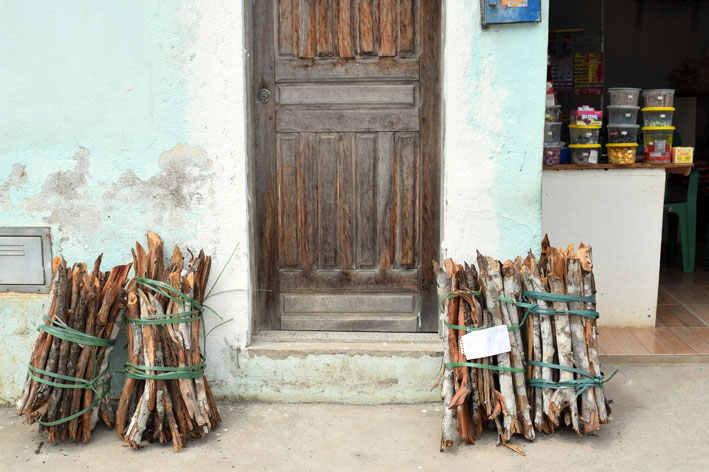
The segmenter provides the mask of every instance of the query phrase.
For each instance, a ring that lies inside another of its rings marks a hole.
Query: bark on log
[[[592,271],[593,267],[592,258],[592,250],[590,246],[584,246],[581,244],[577,252],[583,276],[583,297],[595,297],[596,292],[594,276]],[[588,346],[589,360],[589,371],[595,375],[600,375],[601,371],[597,341],[596,324],[595,320],[585,319],[584,332]],[[597,406],[600,424],[607,424],[608,420],[608,413],[604,391],[602,386],[598,386],[593,388]],[[586,303],[585,309],[595,311],[596,307],[595,303]]]
[[[569,314],[569,320],[571,331],[574,362],[577,368],[586,371],[590,371],[584,326],[581,316]],[[600,428],[598,413],[593,388],[588,388],[581,395],[581,407],[580,412],[583,422],[583,432],[587,434],[595,434]],[[571,246],[568,251],[567,270],[567,295],[581,297],[583,290],[583,277],[580,266],[580,262]],[[569,310],[583,310],[584,302],[568,302]]]
[[[454,418],[453,410],[448,408],[453,396],[453,373],[452,368],[446,366],[451,360],[448,342],[449,330],[443,323],[447,316],[446,310],[440,309],[440,330],[442,337],[444,347],[443,352],[443,357],[444,369],[441,390],[441,397],[443,401],[443,414],[441,434],[440,453],[453,446],[454,428]],[[444,304],[443,297],[451,291],[450,286],[450,280],[445,271],[443,271],[434,260],[433,264],[436,277],[440,304]]]
[[[530,441],[535,439],[534,428],[527,393],[525,373],[513,373],[514,388],[515,387],[518,416],[521,426],[523,435]],[[501,270],[503,290],[503,295],[507,298],[519,302],[521,298],[521,280],[512,261],[506,261]],[[509,332],[511,348],[510,357],[513,367],[525,370],[525,358],[522,337],[522,326],[520,328]],[[508,326],[519,326],[520,319],[516,305],[508,303],[501,303],[503,310],[503,319]]]
[[[488,310],[492,314],[493,326],[505,325],[499,300],[500,293],[496,287],[502,286],[499,263],[491,258],[486,258],[478,252],[478,264],[480,271],[480,275],[484,288],[485,303]],[[504,416],[503,420],[504,430],[504,435],[501,439],[503,443],[507,442],[513,434],[521,433],[521,429],[517,417],[517,411],[514,386],[511,372],[505,371],[497,371],[501,394],[504,400]],[[503,353],[496,356],[498,367],[511,368],[510,353]]]

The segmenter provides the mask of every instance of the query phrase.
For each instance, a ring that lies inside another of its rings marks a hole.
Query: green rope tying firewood
[[[85,379],[56,373],[37,368],[28,363],[28,374],[30,378],[39,383],[58,388],[92,390],[97,398],[86,408],[69,416],[51,422],[39,421],[41,425],[48,427],[63,424],[81,416],[95,407],[110,391],[110,379],[98,381],[108,374],[109,368],[105,369],[96,376],[96,370],[98,366],[98,360],[106,347],[115,345],[115,340],[101,338],[89,335],[71,328],[60,319],[51,319],[46,316],[42,318],[49,323],[39,326],[37,331],[43,331],[57,338],[78,344],[98,347],[101,348],[94,353],[92,379]],[[50,380],[46,377],[66,381],[71,383],[61,383]]]

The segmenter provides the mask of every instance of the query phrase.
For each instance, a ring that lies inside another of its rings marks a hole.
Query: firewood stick
[[[527,394],[525,372],[513,373],[513,378],[516,395],[517,407],[523,435],[530,441],[535,439],[534,428]],[[506,261],[501,270],[503,290],[504,296],[516,302],[521,299],[521,281],[512,261]],[[524,370],[525,366],[521,328],[509,332],[511,347],[510,358],[513,367]],[[518,326],[520,322],[517,307],[509,303],[501,303],[504,323],[508,325]],[[497,286],[498,292],[501,287]]]
[[[133,393],[137,379],[126,377],[124,385],[118,405],[116,413],[116,431],[120,437],[125,433],[125,424],[128,413],[128,407],[131,396]],[[142,333],[139,325],[131,323],[127,323],[128,335],[128,361],[134,364],[138,364],[142,347]],[[128,316],[132,319],[140,319],[140,310],[137,293],[134,288],[128,295],[127,304],[127,310]]]
[[[192,424],[188,416],[186,407],[181,395],[178,382],[174,381],[167,381],[166,384],[170,396],[173,413],[177,421],[178,429],[180,433],[180,442],[182,446],[186,446],[187,432],[192,429]],[[162,330],[161,335],[161,341],[164,348],[164,359],[167,366],[173,367],[178,366],[177,356],[174,350],[174,345],[168,334],[167,330]],[[166,327],[171,325],[165,325]]]
[[[553,364],[556,351],[554,347],[554,335],[551,320],[549,315],[539,314],[540,335],[542,347],[542,362],[550,364]],[[533,287],[533,291],[540,292],[546,292],[546,279],[542,277],[539,267],[530,251],[525,263],[531,272],[530,276]],[[552,421],[553,414],[550,408],[553,390],[549,388],[542,388],[542,404],[544,414],[549,421],[549,426],[552,427],[559,422]],[[546,367],[541,367],[541,373],[542,379],[549,381],[554,381],[554,372],[552,368]],[[535,300],[542,310],[550,307],[544,300]],[[543,422],[542,429],[545,430]]]
[[[66,323],[67,307],[67,295],[69,288],[69,283],[67,278],[65,265],[60,268],[59,281],[59,285],[57,295],[57,311],[56,318]],[[47,358],[47,362],[44,370],[51,372],[56,372],[59,359],[59,350],[63,340],[53,337]],[[40,384],[34,399],[31,409],[36,410],[46,402],[48,402],[52,391],[52,387],[46,384]],[[34,413],[30,413],[27,418],[30,423],[40,417]],[[47,410],[43,410],[43,415],[46,411]],[[41,378],[47,378],[46,375]]]
[[[67,371],[70,348],[73,343],[68,340],[64,339],[60,343],[57,371],[58,375],[66,375]],[[74,300],[78,304],[78,273],[81,268],[76,268],[76,277],[71,270],[67,270],[67,281],[72,280],[70,285],[71,290],[66,293],[68,306],[75,306]],[[47,414],[47,418],[51,421],[59,419],[56,415],[62,395],[66,389],[54,387],[50,397],[50,405]],[[74,329],[78,329],[78,315],[73,312],[68,308],[65,321],[67,325]],[[55,382],[62,384],[66,382],[60,379],[55,379]]]
[[[570,314],[569,319],[571,331],[574,362],[577,368],[587,372],[590,371],[589,361],[583,322],[580,316]],[[583,423],[583,432],[587,434],[595,434],[600,428],[598,412],[593,388],[588,388],[581,395],[581,416]],[[571,246],[568,253],[566,285],[567,285],[567,294],[573,296],[581,296],[583,292],[583,276],[581,272],[580,263]],[[569,310],[583,310],[584,302],[568,302]]]
[[[89,291],[87,306],[87,313],[85,329],[85,333],[91,335],[95,335],[95,327],[96,315],[98,307],[98,294],[100,290],[100,280],[92,274],[88,279]],[[93,347],[87,345],[82,348],[77,363],[75,377],[85,379],[92,374],[87,371],[90,357],[93,352]],[[79,434],[79,423],[82,418],[74,418],[69,423],[69,436],[76,441],[81,440],[81,434]],[[70,411],[77,412],[82,408],[79,407],[83,398],[82,389],[75,389],[72,393],[72,399]],[[94,273],[98,271],[94,270]]]
[[[103,358],[97,373],[105,372],[101,378],[97,380],[97,384],[107,380],[109,383],[106,387],[109,391],[92,410],[91,417],[92,431],[97,422],[100,413],[105,424],[110,428],[113,426],[113,421],[110,411],[110,386],[111,374],[108,368],[111,354],[115,345],[106,348],[103,354]],[[125,316],[127,310],[124,303],[116,303],[119,307],[114,321],[112,324],[110,334],[108,334],[108,339],[115,341],[119,333],[121,324]]]
[[[448,408],[455,408],[457,413],[459,434],[463,440],[469,443],[474,443],[472,436],[472,426],[470,423],[469,412],[464,408],[464,404],[458,404],[448,405]],[[466,368],[462,367],[454,367],[454,385],[455,393],[452,402],[454,401],[457,394],[461,394],[469,392],[469,384],[467,380]],[[449,350],[452,363],[464,362],[465,358],[460,351],[459,337],[459,333],[453,329],[449,329]],[[447,300],[448,318],[449,324],[458,324],[458,316],[460,301],[459,297],[452,297]],[[446,272],[451,280],[451,289],[454,290],[457,285],[458,268],[451,259],[446,259],[445,263],[446,267]]]
[[[533,354],[532,359],[538,362],[543,362],[542,350],[541,325],[541,321],[533,317],[537,315],[531,315],[527,322],[532,323],[532,339],[533,343],[532,348]],[[540,389],[530,389],[534,391],[534,424],[538,431],[545,431],[543,395]],[[535,286],[532,273],[529,269],[530,266],[535,267],[534,261],[530,260],[528,255],[526,262],[519,267],[522,278],[524,288],[528,291],[535,291]],[[542,369],[537,366],[531,366],[532,370],[532,374],[530,377],[538,380],[542,379]]]
[[[31,378],[28,373],[22,393],[16,404],[16,412],[19,416],[25,414],[25,407],[30,399],[34,397],[33,389],[35,393],[39,384]],[[46,349],[45,344],[48,333],[42,331],[36,341],[32,356],[32,365],[36,368],[43,368],[46,361],[46,356],[44,361],[41,360]],[[44,317],[53,318],[53,312],[56,306],[56,296],[58,284],[59,271],[55,267],[50,285],[50,290],[45,309]],[[55,256],[54,261],[58,262],[59,258]],[[45,324],[50,323],[47,320]]]
[[[558,351],[558,364],[565,367],[573,367],[573,354],[571,342],[571,335],[568,316],[565,314],[555,317],[554,321],[555,333]],[[556,420],[568,404],[572,427],[575,432],[579,433],[577,397],[574,388],[563,388],[555,392],[552,398],[552,404],[551,408],[555,415],[551,420]],[[547,254],[549,266],[548,276],[549,292],[557,294],[565,294],[564,278],[565,259],[559,250],[555,248],[549,248]],[[559,370],[559,382],[566,382],[574,379],[574,374],[566,370]],[[553,308],[558,311],[566,311],[568,307],[565,302],[553,302]],[[559,425],[555,422],[555,426]]]
[[[151,380],[146,380],[142,394],[133,413],[125,435],[125,438],[133,448],[139,448],[150,414],[149,405],[149,401],[152,395],[152,388],[154,388],[155,382]],[[150,365],[150,357],[153,355],[148,352],[149,348],[152,344],[151,333],[149,329],[150,325],[140,325],[143,337],[140,361],[142,365]],[[149,315],[146,297],[140,289],[138,292],[139,298],[141,320]],[[152,374],[152,371],[147,372]]]
[[[165,410],[163,402],[163,389],[159,380],[156,385],[155,408],[156,412],[154,426],[154,430],[160,434],[162,433]],[[161,334],[158,332],[165,328],[159,325],[153,325],[153,337],[154,365],[161,367],[164,366],[164,361],[163,350],[161,346]],[[149,293],[149,302],[157,316],[162,317],[165,315],[163,308],[153,295]],[[164,442],[164,438],[159,442]]]
[[[163,393],[165,413],[170,430],[171,435],[170,435],[175,452],[179,452],[182,447],[182,443],[181,436],[174,413],[173,412],[171,397],[167,388],[165,382],[161,382],[160,385]]]
[[[84,332],[87,313],[88,292],[87,277],[85,273],[82,273],[81,281],[79,284],[80,295],[76,307],[76,313],[74,329]],[[72,343],[67,364],[67,375],[74,377],[76,376],[76,366],[81,350],[81,346],[77,343]],[[70,410],[73,393],[72,389],[66,389],[62,396],[62,400],[60,408],[60,417],[63,418],[71,414]],[[65,437],[68,427],[68,423],[64,423],[60,425],[61,437]]]
[[[444,370],[441,389],[441,397],[444,405],[441,432],[441,436],[440,451],[442,452],[453,446],[454,426],[454,417],[453,410],[448,408],[453,396],[453,368],[445,366],[451,362],[450,351],[448,347],[448,342],[449,330],[442,322],[447,319],[447,311],[441,310],[440,317],[440,326],[444,348],[443,355]],[[450,290],[450,280],[445,271],[434,261],[433,265],[436,276],[438,290],[439,304],[443,302],[443,298]]]
[[[591,247],[585,246],[581,244],[577,252],[580,262],[583,278],[583,296],[588,297],[595,296],[596,291],[593,273],[592,252]],[[584,329],[589,355],[589,371],[596,376],[601,374],[597,340],[596,325],[596,320],[586,319]],[[601,385],[594,388],[594,394],[598,410],[600,424],[606,424],[608,421],[608,412],[606,406],[605,394]],[[586,303],[585,309],[590,310],[595,310],[595,303]]]
[[[486,307],[492,316],[493,326],[505,326],[499,299],[500,293],[497,287],[502,285],[499,263],[491,258],[487,258],[478,252],[478,264],[481,280],[484,286],[484,292]],[[504,431],[503,443],[508,441],[513,434],[521,433],[521,429],[517,417],[517,407],[515,397],[515,391],[511,371],[498,371],[497,373],[500,389],[505,405],[505,414],[503,419]],[[511,368],[510,353],[501,353],[496,356],[498,367]]]

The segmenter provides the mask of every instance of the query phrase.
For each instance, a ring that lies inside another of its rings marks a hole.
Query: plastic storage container
[[[545,123],[544,140],[545,143],[557,143],[561,141],[561,122],[548,122],[550,123]]]
[[[687,164],[693,162],[693,147],[672,147],[672,163]]]
[[[608,154],[608,162],[611,164],[618,164],[622,165],[635,164],[637,143],[608,143],[606,147]]]
[[[672,125],[673,113],[676,109],[672,107],[646,107],[641,110],[643,113],[643,122],[645,127],[664,127]]]
[[[573,124],[569,125],[570,137],[570,144],[597,144],[599,140],[601,126],[576,125]]]
[[[608,106],[609,118],[609,124],[636,124],[638,111],[640,108],[637,106],[632,106],[621,105],[617,106]]]
[[[637,137],[639,125],[633,124],[626,125],[620,124],[608,124],[607,127],[608,142],[613,144],[628,143],[637,143]]]
[[[549,105],[551,106],[546,106],[545,119],[546,122],[558,122],[559,120],[561,109],[561,105]]]
[[[673,102],[675,90],[673,89],[649,89],[642,92],[645,107],[673,107]]]
[[[543,165],[555,165],[560,164],[561,160],[561,151],[563,147],[564,143],[560,142],[555,143],[545,143],[544,147],[543,156]]]
[[[570,144],[569,147],[571,155],[571,163],[583,165],[586,164],[597,164],[599,160],[600,150],[601,144],[578,144],[576,145]]]
[[[671,155],[673,132],[675,128],[672,125],[667,127],[643,127],[644,149],[644,158],[645,162],[654,163],[669,163],[671,160]]]
[[[639,98],[641,89],[635,88],[609,88],[608,92],[610,99],[610,105],[613,106],[622,105],[637,106],[639,102]]]

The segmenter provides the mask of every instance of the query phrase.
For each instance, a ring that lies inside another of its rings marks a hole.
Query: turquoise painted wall
[[[3,0],[0,18],[0,147],[0,226],[51,226],[54,255],[62,254],[70,263],[81,261],[91,262],[103,252],[103,269],[131,261],[130,250],[136,240],[143,242],[146,228],[160,232],[169,253],[174,244],[203,247],[222,264],[224,251],[216,251],[217,244],[228,246],[227,258],[241,234],[220,240],[214,212],[215,182],[214,154],[221,144],[196,133],[188,115],[196,94],[188,86],[197,80],[191,62],[209,61],[212,57],[197,48],[202,18],[211,12],[201,12],[197,0],[168,2],[155,0],[138,2],[97,0],[63,2],[34,0]],[[11,336],[0,347],[0,403],[11,401],[25,378],[23,369],[37,334],[35,328],[43,312],[46,295],[0,294],[0,332]],[[234,85],[241,92],[243,88],[243,71]],[[245,166],[241,174],[224,173],[226,178],[245,177]],[[245,194],[245,184],[230,185]],[[236,220],[240,213],[235,204],[231,217]],[[244,320],[233,324],[243,331]],[[240,33],[236,48],[243,50]],[[219,199],[231,204],[223,192]],[[221,40],[232,39],[222,31]],[[246,309],[237,315],[246,319]]]
[[[524,254],[531,248],[538,253],[541,236],[541,181],[548,28],[548,0],[542,0],[542,23],[509,24],[485,27],[481,26],[480,1],[445,1],[444,116],[444,138],[442,251],[445,256],[472,261],[477,249],[502,260]]]

